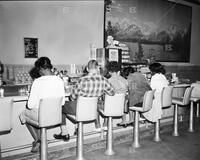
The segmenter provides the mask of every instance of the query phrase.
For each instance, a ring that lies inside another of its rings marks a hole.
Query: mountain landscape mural
[[[117,40],[128,45],[130,50],[131,57],[133,62],[137,61],[137,55],[140,51],[142,47],[143,52],[143,56],[141,60],[152,58],[158,61],[168,61],[189,62],[190,52],[191,21],[192,11],[191,7],[180,4],[169,2],[165,0],[109,0],[106,2],[105,21],[105,40],[108,35],[113,36],[115,40]]]

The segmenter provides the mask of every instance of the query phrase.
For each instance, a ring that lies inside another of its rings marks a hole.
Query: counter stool
[[[140,115],[139,117],[139,112],[141,113],[149,111],[152,107],[153,99],[155,90],[150,90],[152,91],[146,91],[144,95],[142,106],[133,106],[129,107],[129,110],[134,111],[135,111],[134,127],[134,140],[132,144],[133,149],[134,148],[138,148],[140,147],[139,140],[139,119]]]
[[[105,95],[104,108],[105,109],[101,109],[97,110],[105,117],[108,117],[108,129],[107,133],[106,148],[105,154],[108,155],[113,155],[116,153],[113,150],[113,132],[112,128],[113,122],[112,124],[113,119],[111,118],[116,117],[120,117],[124,114],[125,96],[127,94],[123,93],[125,94],[116,94],[113,96]]]
[[[174,106],[174,127],[173,134],[171,135],[175,136],[179,136],[178,131],[178,106],[185,106],[189,104],[190,100],[193,87],[188,87],[187,89],[186,87],[183,97],[172,97],[172,103]]]
[[[93,122],[97,117],[97,107],[98,97],[85,97],[79,96],[77,100],[76,116],[67,114],[68,115],[66,115],[68,119],[74,123],[78,123],[78,128],[77,143],[76,160],[85,160],[85,158],[83,156],[83,122]]]
[[[63,97],[53,97],[49,98],[42,98],[39,103],[38,117],[38,121],[33,120],[27,117],[26,120],[27,123],[41,129],[41,147],[40,154],[41,160],[47,160],[47,139],[47,128],[57,125],[62,123],[62,103]]]
[[[162,89],[161,96],[161,107],[163,108],[170,107],[172,104],[172,96],[173,86],[167,86],[169,87],[165,87]],[[158,142],[162,140],[161,139],[159,133],[160,124],[160,120],[159,120],[155,123],[154,136],[154,141]]]
[[[188,131],[190,132],[194,132],[193,124],[194,104],[195,103],[197,104],[196,117],[199,117],[199,110],[200,94],[200,84],[196,83],[194,83],[190,85],[194,87],[191,94],[190,103],[191,101],[190,110],[190,114],[189,123],[189,127]]]
[[[5,98],[0,98],[0,135],[6,134],[10,132],[12,130],[13,124],[13,114],[12,116],[13,110],[13,99],[11,98],[3,97]],[[1,142],[0,144],[0,160],[1,158]]]

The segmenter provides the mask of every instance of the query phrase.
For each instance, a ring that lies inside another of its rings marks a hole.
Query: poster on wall
[[[38,58],[38,38],[24,38],[24,44],[25,54],[25,58]]]
[[[191,7],[177,3],[161,0],[105,0],[105,5],[104,40],[104,47],[107,47],[107,37],[112,36],[114,40],[126,45],[129,49],[130,53],[130,60],[133,62],[142,62],[148,59],[152,59],[157,61],[166,62],[189,62],[190,60],[191,19],[192,17],[192,7]]]

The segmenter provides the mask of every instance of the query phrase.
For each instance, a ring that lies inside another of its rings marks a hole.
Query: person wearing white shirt
[[[165,76],[165,70],[163,66],[159,63],[155,62],[157,63],[154,63],[150,64],[149,68],[152,74],[151,80],[150,82],[150,86],[152,90],[155,90],[153,104],[152,103],[152,108],[148,111],[144,113],[143,114],[143,115],[147,120],[151,122],[155,122],[161,119],[162,114],[161,99],[161,92],[163,88],[169,85],[169,83]]]
[[[40,129],[37,128],[27,123],[26,123],[26,119],[32,119],[36,121],[38,121],[38,114],[39,102],[41,98],[50,97],[63,97],[63,100],[62,105],[64,105],[65,101],[65,96],[64,83],[62,79],[60,77],[53,75],[51,70],[53,66],[52,65],[50,60],[46,57],[40,57],[35,63],[35,67],[38,71],[41,76],[41,77],[35,79],[32,84],[29,97],[27,103],[26,108],[19,116],[20,119],[22,124],[26,124],[27,127],[29,131],[34,139],[34,140],[31,152],[38,152],[40,147]]]

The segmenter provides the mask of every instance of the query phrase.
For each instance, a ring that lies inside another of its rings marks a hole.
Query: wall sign
[[[24,38],[24,44],[25,54],[25,58],[38,58],[38,38]]]

